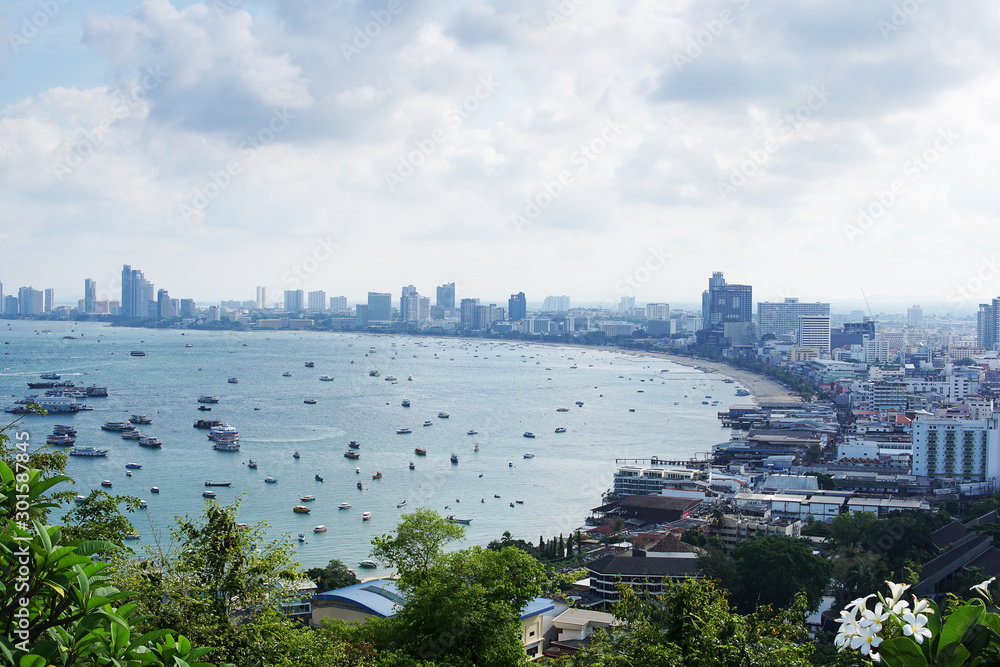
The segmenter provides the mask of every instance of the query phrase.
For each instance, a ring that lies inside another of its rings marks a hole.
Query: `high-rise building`
[[[423,321],[430,319],[430,298],[421,296],[419,298],[418,310],[419,308],[418,320]]]
[[[156,310],[154,284],[144,279],[143,273],[138,270],[132,270],[129,265],[123,265],[122,276],[122,294],[121,311],[122,317],[129,319],[150,317],[149,313]]]
[[[508,302],[509,319],[513,321],[523,320],[526,316],[526,298],[524,292],[519,292],[519,293],[511,295]]]
[[[17,315],[19,312],[19,301],[17,296],[8,295],[4,297],[3,310],[3,314]]]
[[[980,304],[977,316],[977,347],[988,350],[996,350],[999,339],[998,332],[1000,332],[1000,298],[994,298],[991,303]]]
[[[0,282],[0,313],[1,315],[4,311],[4,300],[3,287],[2,282]]]
[[[54,308],[54,288],[46,288],[44,291],[44,299],[43,312],[52,312]]]
[[[94,313],[94,303],[96,299],[96,281],[89,279],[85,279],[85,291],[83,312],[87,313]]]
[[[29,286],[20,288],[18,296],[18,312],[22,315],[36,315],[43,313],[43,291],[36,290]]]
[[[366,304],[356,304],[355,311],[355,322],[357,326],[367,326],[369,323],[369,306]]]
[[[382,293],[368,292],[368,311],[369,323],[374,324],[390,324],[392,320],[391,293]]]
[[[647,320],[668,320],[670,317],[670,311],[669,304],[665,303],[647,303],[645,310],[645,315]]]
[[[409,285],[407,286],[403,286],[401,292],[401,297],[405,297],[411,295],[416,294],[417,290],[414,285]]]
[[[330,297],[329,302],[329,307],[331,311],[339,312],[340,311],[347,311],[347,300],[346,296],[338,296],[336,297]]]
[[[181,318],[193,318],[195,314],[195,301],[192,299],[181,299],[179,313]]]
[[[713,289],[720,287],[725,286],[726,282],[722,272],[713,272],[712,278],[710,278],[708,290],[703,292],[702,299],[702,315],[705,328],[711,328],[712,324],[711,311],[711,293]]]
[[[263,286],[256,286],[256,309],[263,309],[267,308],[267,288]]]
[[[443,307],[450,311],[454,311],[455,307],[455,300],[456,296],[455,283],[448,283],[437,287],[436,305]]]
[[[752,310],[752,287],[748,285],[739,285],[727,284],[721,272],[715,272],[709,282],[709,290],[703,294],[703,315],[707,315],[704,326],[708,333],[706,341],[713,345],[736,344],[735,339],[739,339],[741,345],[748,344],[753,339]]]
[[[635,307],[635,296],[622,296],[618,307],[619,313],[626,313],[630,310]]]
[[[308,293],[308,310],[312,311],[321,312],[325,310],[326,304],[326,295],[325,291],[320,290],[318,291],[312,291]]]
[[[798,347],[819,349],[821,354],[829,354],[831,342],[830,315],[799,315],[796,342]]]
[[[913,422],[913,451],[912,474],[922,477],[945,477],[969,479],[976,481],[995,480],[1000,474],[1000,419],[995,415],[987,419],[980,420],[962,419],[940,419],[920,417]]]
[[[462,329],[473,329],[473,325],[476,321],[476,309],[479,305],[479,298],[465,298],[460,301],[459,318],[459,327]]]
[[[758,337],[771,334],[777,337],[789,335],[793,335],[797,332],[800,316],[830,316],[830,304],[815,302],[808,303],[800,302],[798,298],[785,298],[783,302],[759,302],[757,306],[758,314]]]
[[[570,297],[563,295],[561,296],[549,296],[544,299],[543,306],[543,311],[548,312],[567,312],[570,308]]]
[[[169,318],[174,316],[171,305],[171,301],[167,289],[160,289],[157,293],[157,318],[162,319]]]
[[[418,321],[426,318],[421,318],[420,313],[421,308],[420,305],[422,297],[415,291],[409,293],[405,287],[400,302],[400,319],[405,322]]]
[[[908,326],[916,328],[922,327],[922,321],[923,313],[920,305],[915,305],[907,310],[907,322]]]
[[[305,294],[303,290],[284,290],[284,300],[283,311],[295,313],[304,310],[304,300]]]

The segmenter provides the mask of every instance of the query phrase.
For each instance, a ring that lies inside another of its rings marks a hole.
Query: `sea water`
[[[94,409],[73,415],[27,416],[21,423],[33,446],[42,446],[55,423],[77,427],[77,444],[111,450],[106,458],[70,457],[66,471],[75,481],[74,491],[85,495],[105,479],[113,482],[112,492],[146,499],[149,508],[129,517],[147,545],[157,536],[166,543],[176,515],[198,516],[205,506],[205,481],[232,482],[232,487],[212,487],[222,504],[242,495],[241,522],[268,521],[272,537],[291,539],[304,567],[320,566],[337,557],[351,567],[369,556],[371,538],[393,530],[403,513],[422,506],[470,521],[464,545],[485,544],[506,532],[531,542],[576,530],[612,485],[616,459],[689,458],[702,455],[728,436],[715,415],[734,401],[735,385],[722,383],[724,378],[651,357],[632,356],[611,350],[474,339],[279,331],[231,332],[122,328],[93,323],[5,321],[0,322],[0,392],[11,403],[31,392],[25,384],[45,372],[60,372],[64,381],[108,387],[109,397],[78,399]],[[100,428],[105,421],[126,421],[132,413],[148,415],[153,423],[138,428],[162,440],[162,449],[149,449]],[[241,452],[214,451],[205,431],[192,428],[197,419],[219,419],[239,429]],[[197,399],[206,394],[220,399],[210,412],[199,411]],[[351,439],[361,443],[357,461],[342,457]],[[128,478],[124,465],[130,461],[143,465]],[[298,503],[310,507],[310,514],[292,513]],[[309,494],[317,500],[303,504],[299,497]],[[415,447],[426,448],[427,456],[415,456]],[[251,457],[259,463],[256,471],[246,465]],[[328,532],[312,533],[322,523]]]

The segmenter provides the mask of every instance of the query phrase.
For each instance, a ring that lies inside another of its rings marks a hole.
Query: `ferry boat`
[[[297,505],[293,507],[293,512],[303,514],[307,514],[311,512],[310,508],[303,505]]]
[[[92,457],[106,457],[108,454],[108,450],[104,449],[97,449],[91,446],[77,446],[68,450],[68,454],[71,456]]]
[[[314,533],[320,533],[327,532],[327,528],[323,525],[317,525],[313,530]]]
[[[349,450],[344,453],[344,457],[350,459],[356,459],[360,458],[360,454],[358,452],[352,451]]]
[[[562,427],[558,427],[555,429],[555,433],[564,433],[566,432],[566,428]]]
[[[232,384],[236,384],[238,383],[238,379],[236,377],[232,377],[227,380],[228,383]]]
[[[372,475],[372,479],[381,479],[383,475],[382,475],[381,471],[377,471],[376,474]]]
[[[399,428],[401,429],[397,429],[396,433],[399,434],[407,434],[412,433],[411,429],[407,428]]]
[[[359,566],[365,568],[372,569],[377,568],[377,564],[371,560],[367,559],[365,560],[359,561]]]
[[[66,425],[55,425],[53,429],[53,434],[60,435],[64,435],[77,436],[77,431],[74,426]]]
[[[323,375],[319,377],[319,381],[329,382],[334,380],[334,378],[327,375]]]
[[[131,462],[125,464],[125,468],[130,469],[142,469],[142,465],[137,463]]]
[[[133,424],[140,424],[144,425],[152,423],[152,419],[145,415],[137,415],[133,414],[128,421]]]
[[[302,403],[312,405],[317,403],[316,399],[304,399]]]
[[[535,455],[534,454],[529,452],[529,453],[522,454],[524,459],[529,459],[534,458]]]
[[[237,441],[218,441],[213,443],[213,449],[226,452],[239,452],[241,446]],[[252,468],[256,468],[256,463],[254,463]]]
[[[305,367],[309,368],[313,368],[315,366],[314,362],[310,361],[309,362],[305,362]]]
[[[102,480],[100,484],[102,485],[100,486],[107,488],[111,488],[113,485],[111,481],[109,480]]]
[[[473,429],[468,431],[467,430],[467,435],[474,435],[478,434],[478,431]]]
[[[197,403],[208,404],[215,404],[219,402],[219,399],[213,396],[205,395],[207,396],[202,396],[197,399]]]
[[[139,350],[134,350],[130,352],[130,355],[134,357],[143,357],[147,354],[143,351]]]
[[[250,469],[257,469],[258,465],[256,461],[252,459],[250,459],[246,466]]]
[[[402,407],[407,407],[407,408],[411,406],[411,403],[409,399],[405,399],[401,402]]]
[[[466,525],[470,524],[472,519],[463,519],[455,517],[455,515],[448,515],[446,518],[448,522]]]
[[[350,509],[351,507],[351,503],[349,502],[343,502],[338,506],[338,510],[343,510]]]
[[[443,419],[447,419],[451,416],[446,412],[439,412],[437,416],[439,418]]]
[[[162,444],[160,440],[153,436],[144,436],[139,438],[138,443],[141,447],[156,448],[161,448]]]
[[[424,456],[427,454],[427,450],[424,448],[417,447],[419,448],[415,448],[414,453],[419,456]]]
[[[273,477],[266,477],[264,481],[265,483],[272,484],[277,483],[277,479]]]
[[[46,437],[46,443],[50,445],[73,445],[77,439],[73,436],[56,434],[52,434]]]
[[[236,428],[227,424],[220,424],[222,425],[212,426],[208,435],[207,438],[216,442],[236,442],[240,439],[239,434]]]
[[[107,387],[90,386],[86,388],[86,397],[108,397]]]
[[[528,438],[535,438],[536,436],[531,432],[524,432],[523,435],[523,437]]]
[[[356,449],[360,448],[360,444],[356,441],[353,440],[348,443],[348,447],[353,448],[351,449]]]
[[[143,432],[137,429],[135,429],[130,431],[126,431],[121,434],[121,438],[127,440],[137,440],[140,438],[146,436]]]
[[[305,495],[300,497],[300,501],[303,502],[310,502],[315,500],[315,496],[311,495]]]
[[[132,430],[136,427],[129,422],[115,422],[109,421],[104,423],[101,427],[101,430],[122,432]]]
[[[208,498],[216,498],[217,494],[215,492],[209,491],[204,491],[202,494],[203,497]]]
[[[370,520],[371,516],[371,511],[367,511],[363,513],[362,518],[363,521],[367,521]]]
[[[456,464],[459,462],[457,454],[453,453],[450,458],[452,464]]]

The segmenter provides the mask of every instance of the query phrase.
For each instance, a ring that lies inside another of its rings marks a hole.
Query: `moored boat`
[[[338,510],[343,510],[350,509],[351,507],[351,503],[347,502],[343,502],[338,506]]]
[[[310,502],[315,500],[315,496],[311,495],[305,495],[300,497],[300,502]]]
[[[528,438],[535,438],[536,436],[531,432],[524,432],[523,435],[523,437]]]
[[[232,377],[228,379],[227,382],[231,384],[236,384],[238,383],[238,379],[236,377]]]
[[[305,542],[305,534],[301,533],[299,534],[298,535],[298,541],[301,542]]]
[[[53,434],[58,435],[65,435],[74,436],[78,434],[76,428],[70,425],[55,425],[53,428]]]
[[[322,482],[324,481],[323,477],[319,476],[321,475],[316,474],[315,477],[315,481]]]
[[[156,494],[160,493],[160,489],[158,487],[154,486],[155,487],[151,487],[150,492]]]
[[[210,487],[230,487],[232,484],[232,482],[218,482],[206,481],[203,486]]]
[[[216,498],[217,493],[210,491],[204,491],[202,494],[203,497],[208,498]]]
[[[345,452],[343,456],[346,458],[351,459],[356,459],[360,458],[360,454],[358,452],[349,450]]]
[[[460,524],[467,525],[471,523],[471,519],[464,519],[458,518],[453,515],[448,515],[446,518],[448,522]]]
[[[408,434],[412,433],[411,429],[407,428],[401,428],[396,430],[397,435],[398,434]]]
[[[315,399],[308,398],[303,400],[303,403],[306,404],[312,405],[317,403],[316,399]]]
[[[566,428],[562,427],[558,427],[555,429],[555,433],[564,433],[566,432]]]
[[[437,416],[442,419],[447,419],[451,416],[446,412],[439,412]]]
[[[365,559],[365,560],[359,561],[359,566],[364,568],[373,569],[378,567],[374,561]]]
[[[371,516],[371,511],[367,511],[363,513],[362,518],[363,521],[367,521],[370,520]]]
[[[119,432],[132,430],[136,427],[129,422],[119,422],[109,421],[104,423],[101,427],[102,430]]]
[[[152,419],[145,415],[132,414],[130,418],[129,422],[133,424],[143,424],[143,425],[152,423]]]
[[[418,447],[414,449],[414,453],[419,456],[425,456],[427,453],[427,449]]]
[[[273,477],[266,477],[264,481],[266,482],[264,483],[272,484],[277,483],[277,479]]]
[[[298,459],[300,458],[300,453],[296,449],[293,453],[293,458]]]
[[[468,431],[467,430],[467,435],[474,435],[478,434],[478,431],[473,429]]]
[[[102,480],[100,484],[102,485],[100,486],[107,488],[111,488],[113,485],[111,481],[109,480]]]
[[[141,469],[142,465],[137,463],[131,462],[125,464],[126,469]]]
[[[524,453],[523,456],[524,459],[529,459],[534,458],[535,455],[534,454],[529,452],[530,453]]]
[[[412,461],[410,461],[408,466],[410,470],[414,470],[415,468],[415,463]]]
[[[407,408],[411,406],[411,403],[409,399],[405,399],[401,402],[402,407],[407,407]]]
[[[457,464],[459,461],[457,454],[453,453],[450,458],[452,464]]]
[[[382,475],[381,471],[377,471],[373,476],[372,474],[372,479],[381,479],[383,475]]]
[[[323,525],[317,525],[313,530],[314,533],[320,533],[327,532],[327,528]]]
[[[140,430],[134,428],[134,430],[122,432],[121,438],[127,440],[138,440],[146,435]]]
[[[144,436],[139,438],[138,443],[140,446],[150,448],[161,448],[162,444],[160,440],[153,436]]]
[[[303,514],[307,514],[311,512],[310,508],[303,505],[297,505],[293,507],[293,512]]]
[[[73,445],[77,439],[74,436],[57,434],[52,434],[46,437],[46,443],[50,445]]]
[[[356,441],[353,440],[348,443],[348,447],[353,448],[351,449],[356,449],[360,448],[360,444]]]
[[[219,441],[213,443],[213,449],[226,452],[238,452],[241,446],[237,441]],[[256,468],[256,464],[250,467]]]
[[[252,459],[250,459],[246,466],[250,469],[257,469],[258,465],[256,461]]]
[[[91,446],[75,446],[68,450],[68,454],[71,456],[88,457],[105,457],[109,454],[107,449],[97,449]]]
[[[198,398],[197,401],[198,403],[207,404],[215,404],[219,402],[219,399],[213,396],[207,395]]]

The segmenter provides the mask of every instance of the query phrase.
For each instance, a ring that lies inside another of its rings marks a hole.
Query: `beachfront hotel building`
[[[779,337],[793,335],[799,330],[799,317],[804,316],[830,316],[830,303],[800,302],[798,298],[785,298],[783,302],[758,302],[757,309],[758,336],[769,334]]]

